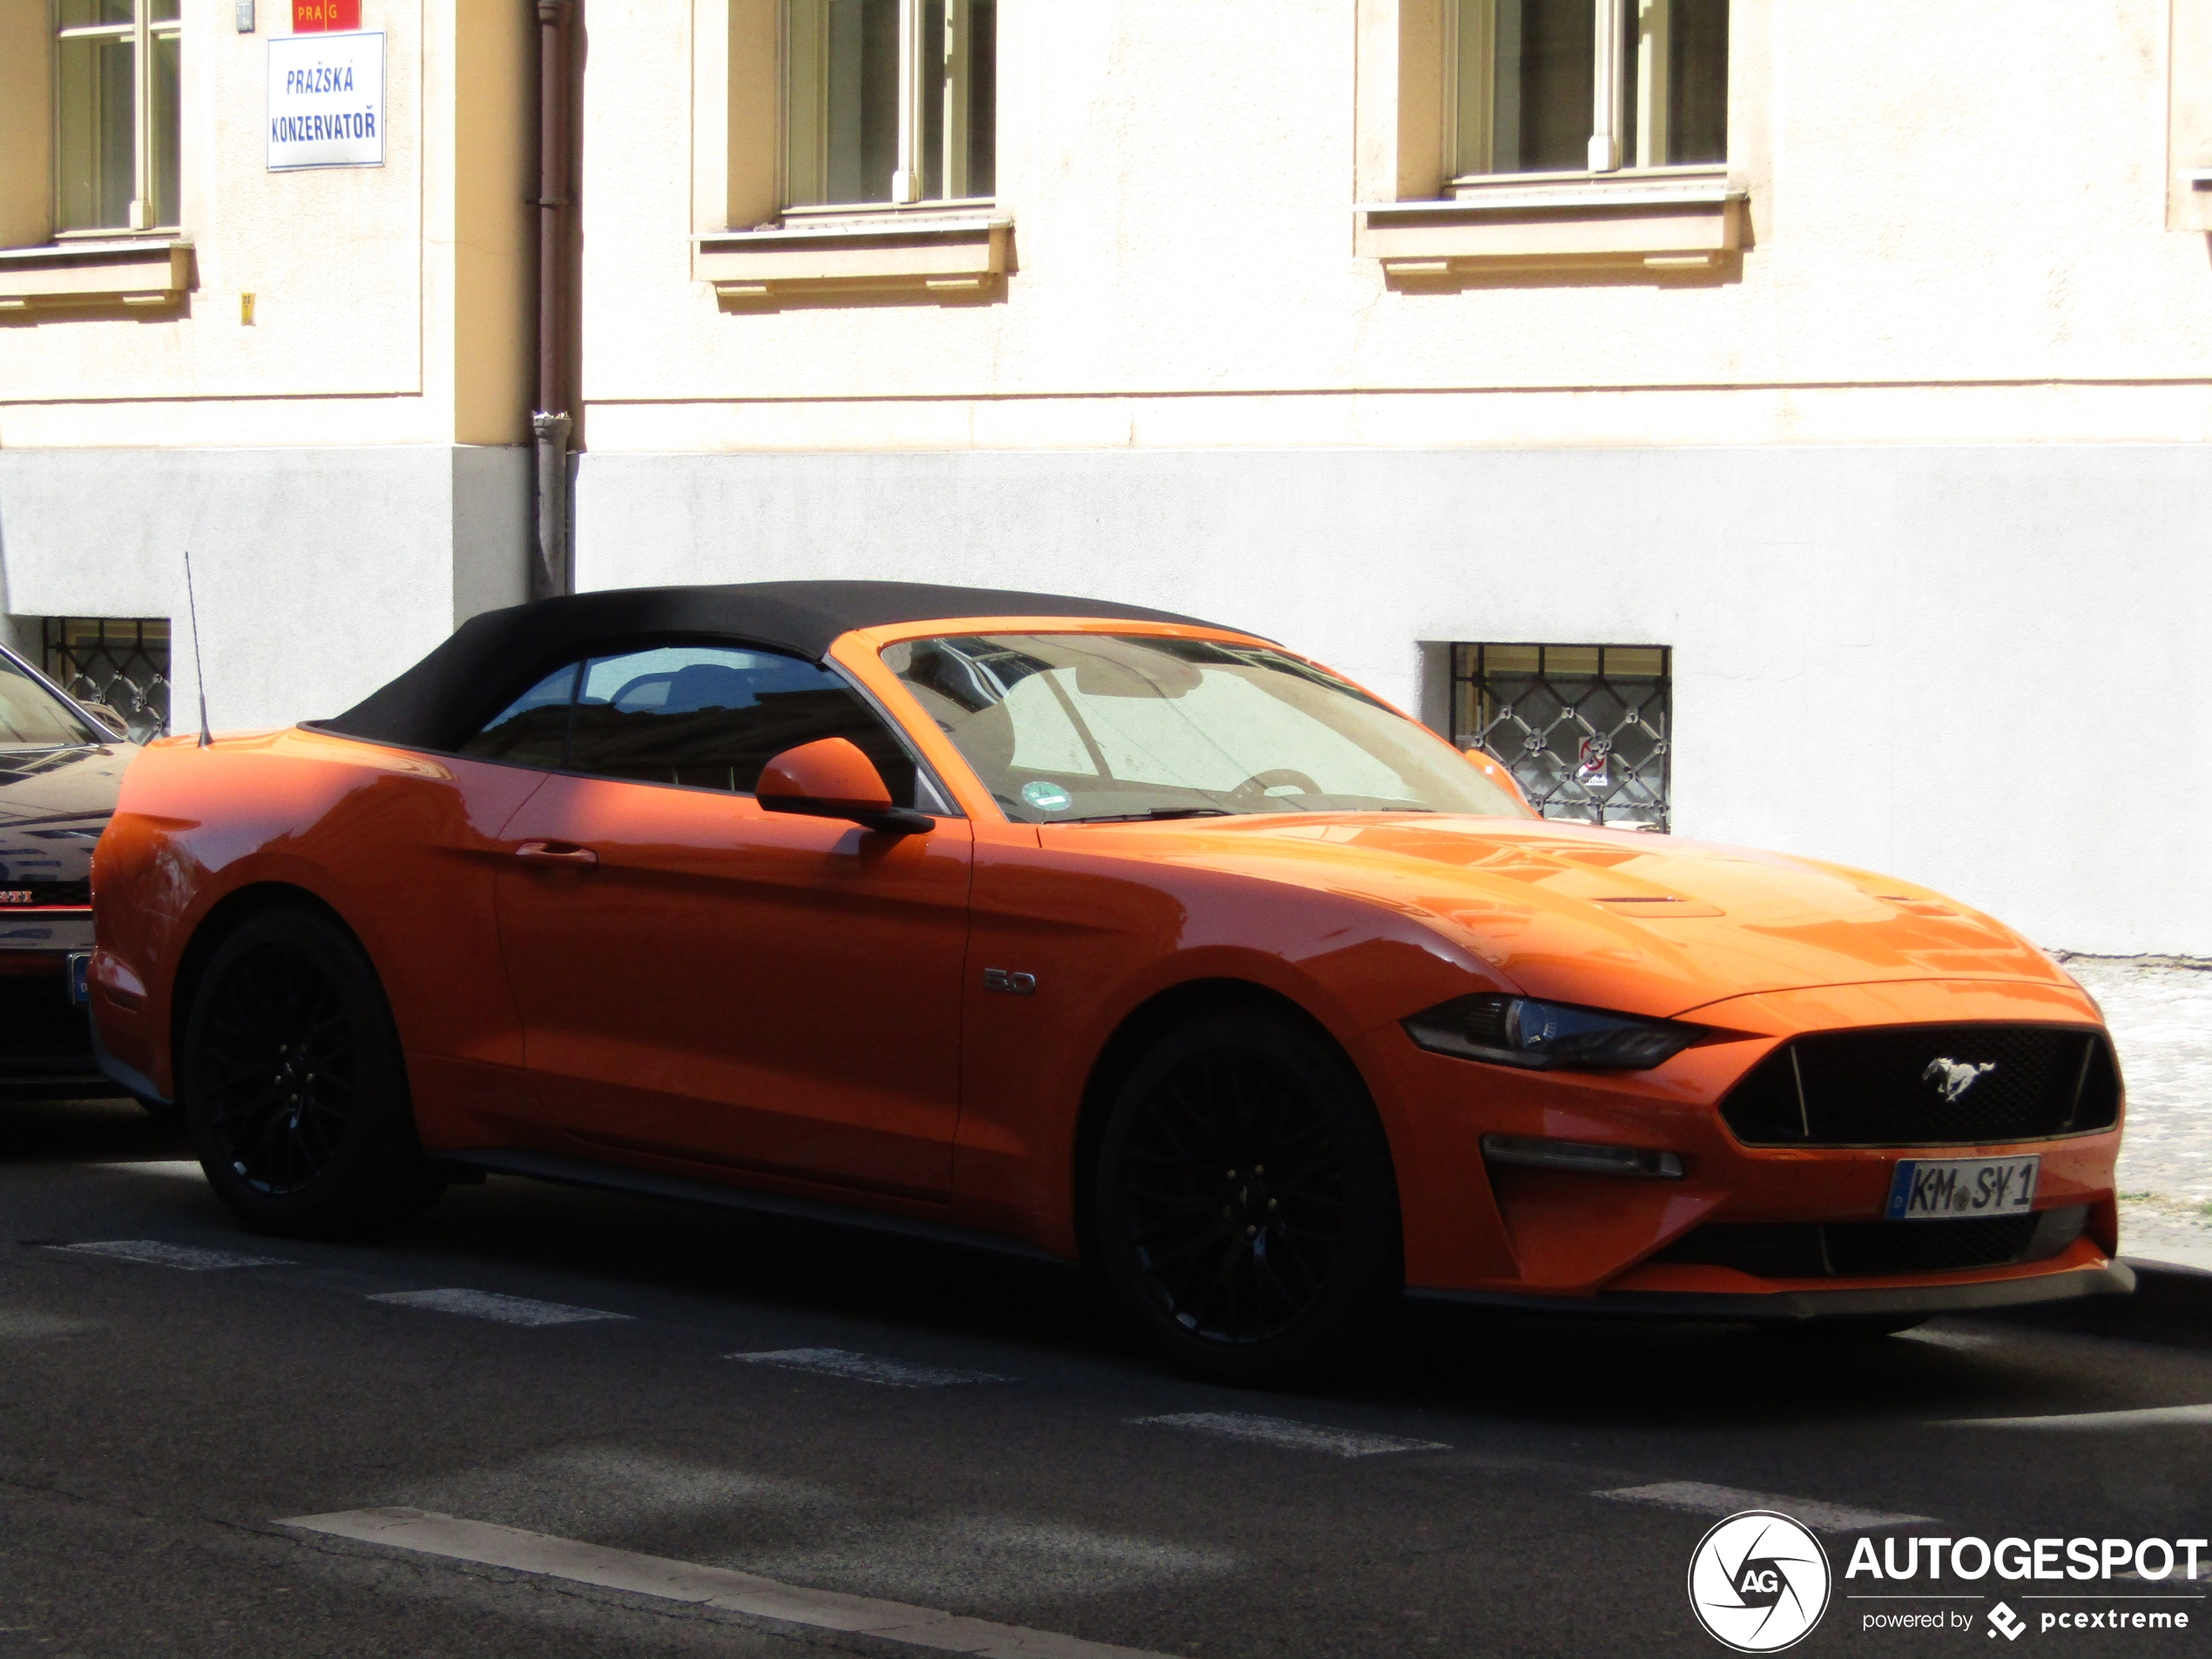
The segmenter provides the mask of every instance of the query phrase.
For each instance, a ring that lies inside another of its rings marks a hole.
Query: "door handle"
[[[597,853],[592,849],[570,844],[533,840],[523,843],[515,849],[515,856],[523,860],[562,867],[585,868],[597,866],[599,860]]]

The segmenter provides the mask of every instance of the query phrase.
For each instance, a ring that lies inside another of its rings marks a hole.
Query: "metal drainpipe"
[[[568,471],[570,440],[573,429],[565,381],[569,208],[570,186],[569,52],[573,0],[534,0],[540,29],[540,172],[538,208],[538,354],[536,407],[531,418],[536,452],[535,482],[536,537],[530,574],[530,597],[534,601],[570,592],[573,584]]]

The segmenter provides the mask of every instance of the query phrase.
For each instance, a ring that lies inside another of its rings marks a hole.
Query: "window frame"
[[[1454,640],[1447,652],[1449,741],[1463,752],[1485,753],[1512,774],[1531,807],[1543,819],[1663,834],[1673,833],[1676,659],[1673,645],[1598,642]],[[1496,679],[1525,678],[1530,691],[1552,698],[1561,711],[1540,732],[1529,726],[1513,699],[1489,708]],[[1623,734],[1637,728],[1647,736],[1649,753],[1642,763],[1629,764],[1616,784],[1609,770]],[[1579,777],[1552,735],[1565,730],[1576,744],[1577,760],[1593,759],[1607,780],[1599,786]],[[1622,718],[1602,732],[1588,718],[1582,706],[1601,691],[1622,705]],[[1491,665],[1490,652],[1535,652],[1534,668]],[[1510,718],[1525,734],[1519,745],[1499,744],[1494,736]],[[1588,682],[1581,696],[1571,700],[1559,694],[1558,681]],[[1653,689],[1634,702],[1619,686],[1624,682],[1649,685]],[[1589,652],[1592,664],[1586,669],[1554,658]],[[1656,672],[1640,673],[1633,663],[1656,654]],[[1546,756],[1562,769],[1559,776],[1548,778],[1541,769]],[[1639,820],[1628,815],[1649,810],[1657,821]],[[1648,804],[1634,799],[1638,788],[1653,797]],[[1630,658],[1615,667],[1615,654]]]
[[[738,800],[755,800],[756,791],[629,778],[570,765],[574,738],[574,717],[588,669],[595,662],[657,650],[691,646],[775,656],[807,664],[837,679],[853,692],[911,759],[916,771],[916,801],[929,801],[914,808],[935,818],[954,819],[965,817],[954,797],[916,743],[876,694],[842,665],[829,658],[812,659],[786,649],[727,637],[684,635],[602,640],[565,654],[563,659],[520,678],[477,727],[442,753],[475,764],[516,767],[548,776],[570,777],[647,788],[687,790]],[[572,676],[567,702],[570,719],[563,738],[561,764],[549,765],[527,760],[469,753],[466,747],[523,695],[554,674],[566,671]]]
[[[172,217],[164,224],[154,214],[156,78],[152,67],[154,42],[159,37],[175,41],[180,62],[182,54],[182,4],[176,5],[178,16],[160,20],[152,16],[158,0],[132,0],[131,22],[66,26],[61,22],[63,0],[51,0],[49,10],[49,37],[51,51],[53,207],[57,241],[127,234],[175,233],[181,226],[182,165]],[[129,40],[132,51],[132,192],[123,224],[62,228],[70,153],[65,142],[69,122],[61,46],[65,40]],[[178,125],[172,142],[181,157],[181,71],[178,92],[170,112]]]
[[[1708,173],[1727,166],[1728,160],[1677,164],[1653,158],[1665,156],[1669,140],[1672,0],[1635,0],[1635,41],[1629,41],[1623,0],[1589,0],[1595,10],[1591,123],[1585,171],[1591,175]],[[1575,176],[1575,169],[1500,172],[1487,165],[1494,135],[1495,41],[1496,0],[1447,0],[1443,20],[1443,175],[1454,187],[1507,180],[1555,180]],[[1464,138],[1473,101],[1484,166],[1464,166],[1468,147]],[[1625,65],[1632,62],[1636,78],[1636,131],[1624,134],[1627,108]],[[1480,37],[1478,73],[1470,75],[1462,54],[1471,16]]]
[[[172,712],[172,640],[170,617],[99,617],[47,616],[41,618],[42,668],[48,679],[72,699],[105,704],[124,716],[132,728],[132,742],[146,742],[169,732]],[[123,699],[116,696],[118,684],[130,694]]]
[[[780,212],[787,218],[927,208],[933,211],[989,206],[996,192],[969,193],[972,147],[970,84],[974,45],[972,19],[978,0],[939,0],[944,10],[943,40],[938,55],[942,72],[933,80],[925,21],[931,0],[899,0],[897,147],[888,198],[846,202],[822,200],[829,170],[826,39],[830,0],[779,0],[777,71],[779,105],[778,187]],[[928,198],[922,193],[929,159],[926,145],[927,105],[933,95],[943,100],[939,162],[946,183],[944,194]],[[795,92],[803,69],[812,64],[807,97],[802,101]],[[802,10],[813,21],[811,31],[801,21]]]

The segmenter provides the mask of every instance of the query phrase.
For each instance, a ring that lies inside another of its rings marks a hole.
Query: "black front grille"
[[[70,1004],[65,975],[57,963],[52,970],[31,974],[0,974],[0,1076],[66,1069],[89,1070],[92,1062],[90,1032],[86,1011]]]
[[[1792,1039],[1764,1059],[1722,1102],[1721,1113],[1739,1142],[1754,1146],[1940,1146],[2014,1142],[2109,1129],[2117,1120],[2121,1095],[2118,1069],[2104,1034],[2078,1027],[1988,1023],[1905,1026],[1813,1034]]]
[[[2087,1217],[2087,1205],[2019,1216],[1931,1221],[1809,1224],[1712,1224],[1695,1230],[1656,1255],[1656,1261],[1724,1266],[1763,1278],[1855,1278],[1926,1274],[2006,1265],[2056,1256],[2080,1236]]]

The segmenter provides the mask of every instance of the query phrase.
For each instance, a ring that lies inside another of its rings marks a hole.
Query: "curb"
[[[2212,1347],[2212,1271],[2133,1258],[2121,1258],[2137,1276],[2133,1295],[2104,1297],[2009,1310],[1995,1309],[1974,1317],[2121,1339],[2195,1347]]]

